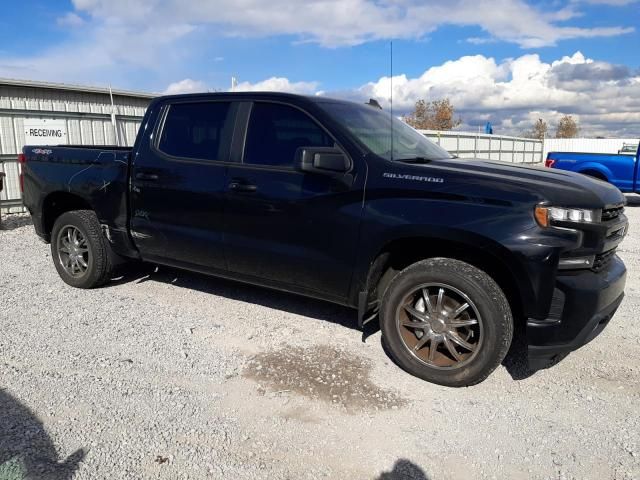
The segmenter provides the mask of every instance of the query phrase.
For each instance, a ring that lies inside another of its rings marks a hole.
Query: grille
[[[607,221],[615,219],[619,217],[624,211],[624,206],[617,206],[619,207],[607,208],[609,209],[604,209],[602,213],[602,221]]]
[[[597,273],[607,268],[616,252],[616,248],[612,250],[596,255],[592,270]]]

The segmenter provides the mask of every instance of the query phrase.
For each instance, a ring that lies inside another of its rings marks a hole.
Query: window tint
[[[429,159],[444,159],[451,158],[450,154],[438,145],[434,143],[402,121],[391,117],[388,113],[370,106],[343,102],[320,102],[319,105],[324,109],[338,122],[355,136],[371,152],[388,160],[398,160],[422,157]]]
[[[334,142],[329,135],[304,113],[297,109],[284,105],[272,103],[255,103],[252,109],[245,149],[244,163],[252,164],[278,166],[293,166],[296,150],[301,147],[334,147]]]
[[[230,104],[221,102],[210,102],[206,103],[189,103],[173,104],[169,108],[158,147],[163,152],[171,156],[209,160],[227,160],[228,152],[230,124],[227,120]]]

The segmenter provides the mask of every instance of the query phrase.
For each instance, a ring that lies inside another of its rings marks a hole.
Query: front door
[[[293,168],[296,151],[301,147],[333,147],[336,141],[304,112],[292,106],[279,103],[255,102],[251,109],[244,149],[243,162],[229,166],[225,223],[228,270],[257,279],[264,279],[290,286],[292,290],[314,292],[339,298],[347,297],[354,257],[362,205],[362,178],[357,178],[353,184],[323,175],[299,172]]]

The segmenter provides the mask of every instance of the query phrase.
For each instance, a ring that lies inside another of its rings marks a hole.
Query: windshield
[[[452,158],[448,152],[437,145],[399,119],[393,117],[393,156],[391,150],[392,143],[391,132],[391,117],[388,113],[370,106],[345,103],[319,102],[320,106],[345,128],[354,135],[366,149],[379,156],[388,160],[398,160],[420,158],[431,160]]]

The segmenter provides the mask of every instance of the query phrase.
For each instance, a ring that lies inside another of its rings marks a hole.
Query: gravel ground
[[[379,331],[357,332],[355,312],[330,304],[169,269],[139,268],[99,290],[83,291],[66,286],[55,273],[48,246],[38,241],[27,216],[5,217],[0,242],[0,480],[29,478],[126,479],[144,478],[401,479],[533,478],[538,479],[640,479],[640,322],[640,227],[640,198],[629,196],[632,232],[619,251],[629,269],[627,297],[610,326],[596,340],[550,369],[531,374],[524,366],[522,348],[517,344],[503,365],[485,383],[466,389],[451,389],[426,383],[399,370],[382,351]]]

